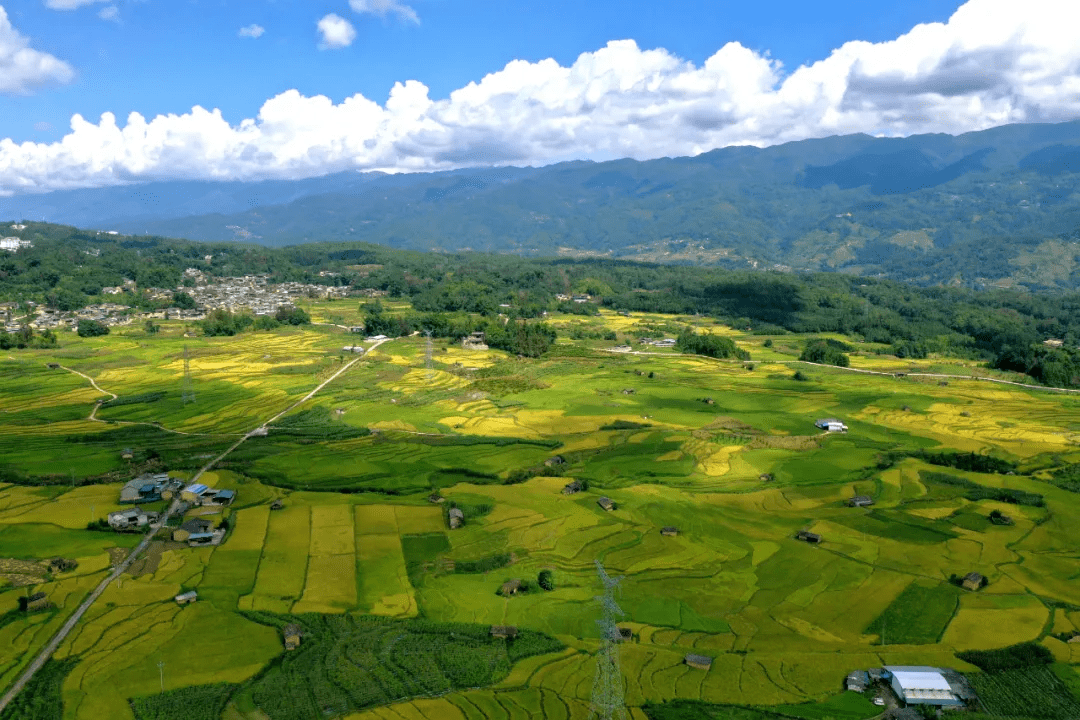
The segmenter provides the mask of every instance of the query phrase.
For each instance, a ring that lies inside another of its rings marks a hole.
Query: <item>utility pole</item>
[[[601,631],[602,645],[596,656],[596,671],[592,693],[590,720],[595,717],[599,720],[626,720],[627,716],[624,695],[624,687],[619,658],[619,643],[622,639],[619,629],[616,624],[616,618],[625,615],[615,601],[615,594],[620,584],[620,579],[608,576],[599,559],[594,562],[604,588],[604,594],[596,599],[601,603],[602,615],[597,622]]]
[[[159,660],[157,664],[159,669],[160,681],[160,691],[163,695],[164,689],[163,669],[165,664],[163,660]]]

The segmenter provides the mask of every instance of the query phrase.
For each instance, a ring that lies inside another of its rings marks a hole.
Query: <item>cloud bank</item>
[[[350,6],[357,14],[371,14],[384,17],[391,13],[401,18],[419,24],[419,17],[413,8],[396,0],[350,0]]]
[[[238,32],[238,36],[242,38],[247,38],[256,39],[262,36],[265,32],[265,28],[257,24],[253,24],[242,27]]]
[[[4,8],[0,5],[0,93],[22,94],[39,85],[55,82],[63,83],[71,80],[75,73],[69,64],[49,54],[30,48],[28,39],[21,35],[11,24]],[[0,149],[0,167],[5,164]]]
[[[395,84],[384,105],[357,94],[337,104],[323,96],[307,97],[292,89],[266,101],[256,117],[231,126],[218,112],[196,107],[189,113],[146,118],[132,112],[122,128],[110,112],[96,124],[74,115],[70,133],[54,144],[0,141],[0,192],[21,192],[163,178],[297,178],[348,169],[396,171],[434,170],[481,164],[545,164],[571,158],[657,157],[695,154],[738,143],[763,146],[799,139],[857,132],[898,136],[924,132],[965,132],[1013,122],[1061,121],[1080,117],[1080,48],[1065,18],[1074,0],[970,0],[946,23],[920,25],[895,40],[881,43],[848,42],[824,59],[786,73],[776,60],[729,42],[698,67],[662,49],[642,49],[630,40],[614,41],[564,67],[551,59],[535,62],[515,61],[435,102],[424,85],[413,80]],[[354,35],[323,30],[324,41],[348,44]]]

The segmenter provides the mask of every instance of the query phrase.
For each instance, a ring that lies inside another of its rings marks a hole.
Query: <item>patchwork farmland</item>
[[[1080,459],[1080,398],[969,380],[921,379],[912,373],[976,374],[980,369],[938,359],[900,360],[856,343],[851,365],[890,374],[872,375],[794,363],[804,337],[766,338],[712,326],[752,355],[750,364],[656,350],[652,355],[608,351],[613,342],[570,337],[612,331],[622,340],[703,319],[605,314],[598,317],[554,316],[561,338],[546,355],[532,360],[436,340],[429,369],[424,337],[397,338],[372,351],[318,394],[227,455],[199,481],[237,492],[234,504],[218,511],[229,531],[221,546],[195,548],[163,541],[105,592],[55,653],[64,718],[168,718],[200,704],[231,720],[289,717],[280,688],[294,687],[329,718],[587,718],[599,639],[595,560],[622,579],[618,599],[631,638],[619,646],[626,702],[638,720],[650,704],[681,700],[775,708],[782,716],[827,717],[849,669],[899,665],[933,665],[975,671],[954,653],[1034,641],[1053,652],[1053,677],[1029,671],[1040,682],[1076,688],[1080,645],[1066,641],[1080,628],[1079,502],[1053,474]],[[300,399],[343,365],[340,329],[328,327],[253,332],[233,338],[185,338],[180,323],[166,323],[155,337],[129,327],[104,338],[63,337],[61,347],[0,357],[0,575],[0,640],[0,679],[7,686],[138,536],[85,529],[116,509],[120,485],[142,471],[167,471],[185,480],[255,426]],[[414,686],[385,677],[384,692],[342,693],[332,658],[349,658],[352,688],[390,662],[425,663],[438,683]],[[371,657],[320,640],[325,627],[343,627]],[[491,671],[476,679],[457,674],[455,656],[484,657]],[[396,638],[428,638],[433,654],[394,655]],[[1005,687],[984,710],[1008,715],[1020,695]],[[284,650],[282,630],[291,622],[307,628],[297,650]],[[18,597],[44,591],[48,608],[19,613]],[[844,419],[847,433],[821,433],[813,423],[824,416]],[[95,407],[100,394],[76,370],[128,403]],[[180,397],[186,345],[196,402]],[[972,592],[955,582],[972,571],[985,575],[987,586]],[[995,469],[963,465],[968,453],[1001,461]],[[708,671],[685,665],[687,652],[714,659]],[[76,568],[57,572],[46,563],[57,556],[77,560]],[[520,637],[490,637],[491,626],[515,628]],[[173,597],[193,589],[199,600],[181,607]],[[463,526],[450,529],[449,509],[461,510]],[[538,587],[540,572],[551,571],[552,590]],[[848,506],[856,495],[873,498],[869,507]],[[800,530],[820,537],[820,544],[795,539]],[[515,579],[524,590],[501,593]],[[575,479],[585,488],[562,492]]]

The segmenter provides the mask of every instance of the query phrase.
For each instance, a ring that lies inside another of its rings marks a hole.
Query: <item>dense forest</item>
[[[501,313],[515,322],[561,308],[589,314],[598,305],[625,312],[648,311],[711,316],[725,323],[760,334],[839,333],[889,346],[898,356],[915,357],[939,353],[984,360],[997,367],[1026,373],[1036,380],[1056,386],[1080,385],[1080,294],[1034,294],[1012,290],[978,291],[954,287],[917,287],[893,281],[838,274],[741,271],[596,259],[541,259],[478,253],[443,254],[403,251],[362,243],[318,243],[275,249],[235,243],[207,244],[153,237],[114,236],[47,224],[30,224],[20,235],[35,247],[0,255],[0,301],[32,301],[69,309],[114,298],[100,295],[102,288],[133,280],[139,288],[183,289],[183,271],[191,267],[213,276],[267,274],[273,282],[292,281],[380,290],[412,302],[416,316],[384,315],[373,304],[368,313],[370,326],[386,332],[422,329],[441,335],[484,330],[490,342],[527,355],[543,352],[551,334],[537,323],[498,326],[491,320]],[[465,327],[449,327],[439,313],[466,311],[482,318]],[[825,362],[839,361],[842,348],[814,346]],[[578,305],[559,300],[569,294],[588,294],[594,302]],[[139,305],[163,304],[138,293],[122,296]],[[289,315],[274,322],[303,323],[307,317]],[[706,352],[736,356],[730,349],[717,346]],[[1045,347],[1046,339],[1061,339],[1062,347]]]

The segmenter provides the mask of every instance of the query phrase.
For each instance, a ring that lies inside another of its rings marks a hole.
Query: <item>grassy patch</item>
[[[879,643],[883,641],[888,644],[927,644],[936,643],[946,629],[958,605],[960,593],[958,589],[947,583],[928,584],[917,580],[909,584],[877,618],[866,628],[865,632],[879,635]]]
[[[969,679],[985,711],[994,717],[1013,717],[1018,716],[1040,718],[1051,720],[1071,720],[1080,716],[1080,703],[1056,673],[1048,665],[1041,665],[990,673],[977,673],[969,675]]]
[[[24,688],[0,714],[0,720],[60,720],[63,715],[63,702],[61,691],[65,678],[72,668],[79,662],[76,658],[62,661],[50,660],[38,671]]]

